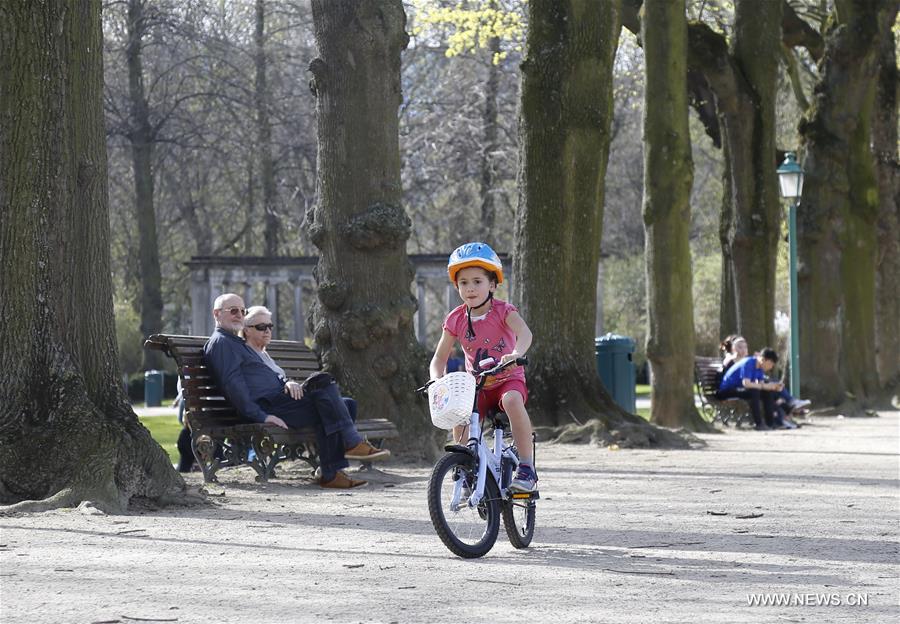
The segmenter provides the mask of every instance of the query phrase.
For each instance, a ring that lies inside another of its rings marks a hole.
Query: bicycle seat
[[[493,426],[498,428],[505,429],[509,428],[510,426],[508,415],[504,412],[496,408],[495,408],[488,411],[484,419],[492,423]]]

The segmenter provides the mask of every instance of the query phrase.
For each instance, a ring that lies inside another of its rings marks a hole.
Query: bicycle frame
[[[503,429],[499,427],[494,427],[494,438],[492,448],[489,448],[483,438],[480,417],[478,411],[473,411],[469,425],[469,437],[467,443],[468,450],[477,452],[478,462],[477,481],[475,485],[475,489],[464,504],[474,508],[483,500],[488,468],[502,492],[508,484],[502,483],[501,468],[501,460],[505,457],[511,461],[513,473],[518,467],[519,459],[511,447],[503,445]],[[460,507],[463,494],[463,484],[461,480],[456,483],[451,501],[451,508],[456,510]]]

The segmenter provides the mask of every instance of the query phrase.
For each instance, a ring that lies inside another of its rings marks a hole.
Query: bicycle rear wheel
[[[428,486],[428,504],[432,523],[439,537],[449,550],[460,557],[469,558],[481,557],[492,548],[498,535],[500,522],[499,491],[493,478],[488,474],[483,500],[475,508],[469,507],[466,502],[474,488],[477,477],[476,463],[473,457],[465,453],[455,452],[443,456],[434,467]],[[460,503],[455,506],[454,498]]]
[[[534,499],[526,499],[521,501],[509,500],[503,500],[502,513],[504,526],[510,542],[516,549],[527,548],[532,540],[535,528],[536,506]]]

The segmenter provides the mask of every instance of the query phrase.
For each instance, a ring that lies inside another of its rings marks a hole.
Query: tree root
[[[552,441],[558,443],[593,444],[601,446],[616,446],[620,448],[664,448],[685,449],[705,446],[705,442],[685,430],[674,431],[658,427],[650,428],[643,424],[637,424],[626,422],[620,423],[610,428],[600,419],[592,419],[582,424],[571,424],[554,427],[537,427],[536,430],[540,439]]]

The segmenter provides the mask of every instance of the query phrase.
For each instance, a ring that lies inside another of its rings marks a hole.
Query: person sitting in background
[[[740,398],[748,403],[754,420],[756,430],[768,430],[776,426],[782,426],[781,415],[775,404],[775,395],[783,389],[783,384],[765,381],[765,375],[773,369],[778,360],[778,354],[771,348],[764,348],[760,354],[754,357],[744,357],[733,364],[725,374],[716,395],[718,399]]]
[[[720,348],[724,352],[723,363],[723,376],[735,362],[748,356],[749,352],[748,343],[744,337],[737,335],[731,335],[721,343]],[[785,416],[794,412],[798,412],[810,404],[809,400],[796,399],[781,383],[781,389],[776,400],[776,404],[782,411],[782,415]],[[786,426],[793,428],[798,426],[789,419],[784,420]],[[774,381],[766,376],[766,381]]]
[[[390,456],[390,451],[375,448],[358,433],[347,406],[341,397],[336,383],[326,372],[315,375],[315,385],[307,388],[286,378],[284,373],[264,351],[271,340],[273,326],[269,310],[254,309],[253,324],[245,324],[246,311],[241,297],[232,293],[220,295],[215,301],[213,313],[217,328],[204,347],[204,360],[223,393],[244,419],[286,428],[315,427],[321,466],[320,485],[325,488],[350,488],[365,485],[365,481],[350,478],[343,470],[351,459],[369,462]],[[237,335],[242,329],[246,332],[246,340]]]

